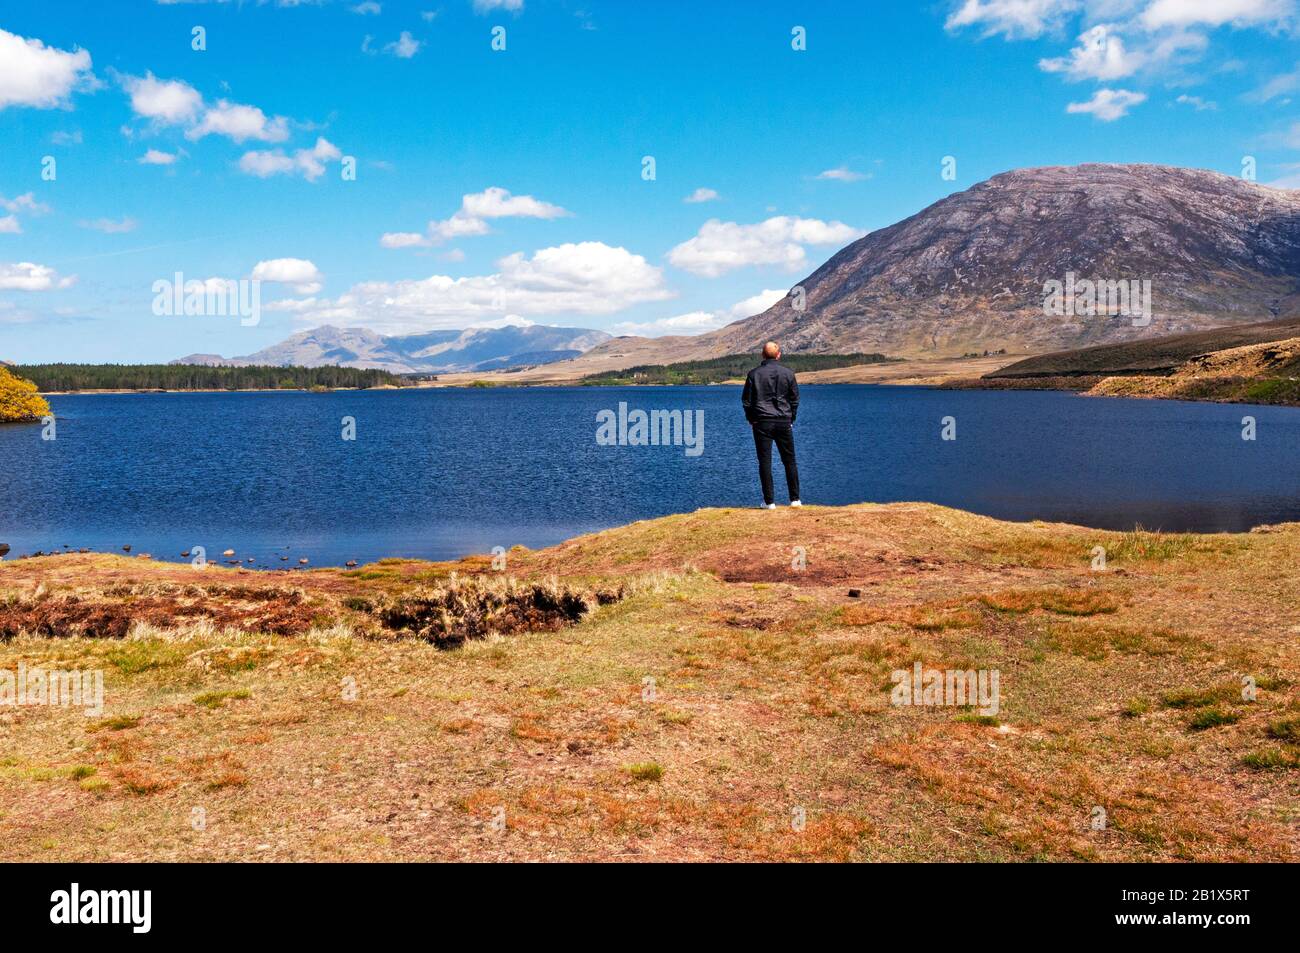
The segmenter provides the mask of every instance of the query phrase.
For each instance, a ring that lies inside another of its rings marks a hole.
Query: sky
[[[527,322],[636,334],[699,333],[762,310],[846,244],[1007,169],[1088,162],[1147,162],[1209,169],[1300,189],[1300,15],[1296,0],[941,0],[913,2],[530,0],[276,0],[235,2],[4,0],[0,4],[0,360],[156,363],[196,352],[242,356],[323,323],[393,334]],[[165,287],[186,282],[257,282],[258,314],[177,314]]]

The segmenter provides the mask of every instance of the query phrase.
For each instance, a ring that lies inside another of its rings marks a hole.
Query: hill
[[[175,360],[174,364],[221,366],[336,366],[382,370],[397,374],[416,374],[481,371],[528,365],[540,365],[572,358],[611,337],[605,332],[579,328],[510,325],[498,328],[473,328],[466,330],[440,330],[401,336],[385,336],[364,328],[339,328],[327,326],[297,333],[281,343],[243,357],[227,358],[209,354],[194,354]]]

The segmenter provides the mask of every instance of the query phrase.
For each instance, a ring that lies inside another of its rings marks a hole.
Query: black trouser
[[[792,427],[790,421],[774,419],[761,419],[753,423],[753,433],[758,459],[761,484],[765,504],[773,504],[774,494],[771,459],[771,446],[776,442],[784,469],[790,501],[801,499]]]

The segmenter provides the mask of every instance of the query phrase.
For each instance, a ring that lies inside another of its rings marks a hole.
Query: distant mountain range
[[[780,341],[788,352],[835,353],[876,352],[905,357],[944,357],[1004,349],[1011,353],[1038,353],[1279,319],[1300,313],[1300,191],[1271,188],[1217,172],[1151,165],[1086,164],[1010,171],[943,199],[916,214],[852,242],[802,281],[804,310],[789,295],[764,312],[696,337],[614,338],[575,361],[574,374],[634,364],[665,363],[753,352],[770,338]],[[1137,326],[1130,316],[1044,313],[1045,283],[1066,282],[1072,273],[1077,280],[1150,282],[1151,323]]]
[[[802,311],[792,294],[756,315],[699,336],[617,337],[582,329],[529,327],[440,332],[388,339],[367,331],[321,328],[236,362],[314,365],[334,363],[399,371],[481,371],[541,363],[556,366],[523,374],[567,379],[639,365],[709,359],[757,350],[767,339],[779,340],[787,352],[834,354],[876,352],[898,357],[939,358],[1004,350],[1011,354],[1039,353],[1138,340],[1300,316],[1300,190],[1275,189],[1217,172],[1154,165],[1089,164],[1016,170],[995,176],[849,244],[794,287],[802,289]],[[1149,313],[1136,321],[1134,315],[1044,311],[1047,284],[1077,282],[1137,283],[1149,290]],[[191,354],[186,363],[210,363],[221,358]]]
[[[247,356],[228,358],[210,354],[191,354],[170,363],[212,366],[339,366],[384,370],[396,373],[431,373],[476,372],[550,363],[576,357],[611,337],[605,332],[587,329],[530,325],[460,330],[442,330],[402,336],[384,336],[363,328],[340,328],[325,326],[296,334],[280,343]]]

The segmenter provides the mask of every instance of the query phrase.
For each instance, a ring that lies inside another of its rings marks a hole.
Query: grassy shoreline
[[[100,717],[49,707],[1,707],[0,815],[15,835],[0,845],[0,858],[246,860],[619,860],[1294,860],[1299,855],[1300,665],[1293,628],[1300,611],[1300,523],[1235,535],[1116,533],[1050,523],[1007,523],[924,503],[777,510],[705,510],[622,526],[538,551],[511,550],[503,573],[485,555],[443,564],[391,559],[356,569],[261,575],[82,554],[0,564],[1,667],[102,668],[107,702]],[[990,717],[963,707],[891,705],[890,672],[919,663],[931,669],[1001,670],[1001,709]],[[444,607],[468,640],[449,650],[440,643]],[[498,597],[503,633],[472,621]],[[583,600],[577,620],[552,614],[567,599]],[[13,634],[22,625],[52,625],[47,635]],[[1255,701],[1240,698],[1243,676],[1255,679]],[[205,832],[188,823],[194,806],[205,809]],[[1106,569],[1095,570],[1095,546],[1106,550]]]

